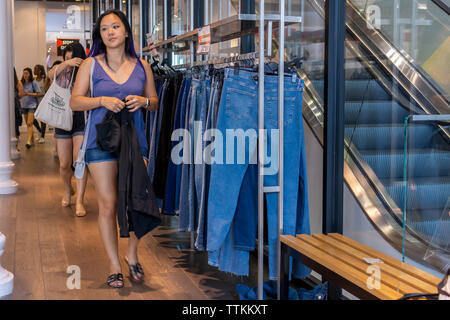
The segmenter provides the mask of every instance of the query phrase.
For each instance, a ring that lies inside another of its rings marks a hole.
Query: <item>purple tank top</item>
[[[108,74],[104,70],[100,63],[96,60],[92,77],[93,89],[93,97],[97,97],[104,96],[117,98],[121,100],[125,98],[129,95],[133,95],[142,96],[144,91],[145,83],[146,79],[144,70],[141,64],[137,62],[132,73],[127,81],[123,84],[119,84],[112,80]],[[106,107],[99,107],[91,110],[91,119],[88,139],[86,148],[89,149],[97,148],[96,138],[97,134],[96,128],[96,124],[101,123],[108,110]],[[148,157],[148,146],[145,132],[145,127],[142,110],[138,110],[133,113],[133,118],[138,138],[141,151],[144,156]]]

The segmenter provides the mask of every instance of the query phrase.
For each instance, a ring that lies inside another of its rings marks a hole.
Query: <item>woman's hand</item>
[[[66,60],[65,62],[67,66],[74,67],[79,67],[83,61],[83,59],[79,58],[72,58],[74,59]]]
[[[129,110],[129,112],[134,112],[140,108],[145,108],[147,104],[147,98],[141,96],[131,95],[130,95],[125,98],[126,102],[127,100],[126,105]]]
[[[101,97],[100,102],[100,106],[104,106],[105,107],[109,110],[115,113],[117,113],[121,111],[125,106],[125,103],[122,101],[114,97]]]

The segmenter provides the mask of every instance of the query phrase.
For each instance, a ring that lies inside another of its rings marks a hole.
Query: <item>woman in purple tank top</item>
[[[146,142],[144,122],[141,108],[153,111],[158,108],[158,100],[151,68],[146,61],[139,59],[134,49],[132,32],[125,15],[120,10],[108,10],[100,16],[93,31],[93,45],[90,57],[84,61],[80,67],[72,93],[71,100],[71,108],[76,111],[90,110],[90,121],[85,160],[95,184],[99,210],[99,228],[101,237],[110,261],[110,275],[107,280],[108,285],[115,288],[121,288],[124,284],[118,252],[118,240],[116,220],[118,191],[117,178],[117,158],[112,154],[104,152],[97,147],[95,125],[101,122],[108,110],[117,113],[127,107],[133,114],[133,119],[142,153],[146,157],[148,147]],[[138,240],[134,233],[130,233],[127,253],[125,260],[129,266],[131,279],[136,282],[143,282],[144,273],[137,256]],[[95,63],[92,75],[92,89],[90,83],[92,63]],[[87,97],[90,90],[93,97]]]

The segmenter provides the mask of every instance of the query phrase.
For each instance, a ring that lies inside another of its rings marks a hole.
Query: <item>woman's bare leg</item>
[[[70,205],[70,200],[73,190],[72,191],[71,181],[73,173],[71,168],[72,160],[72,154],[73,146],[72,139],[55,139],[57,144],[57,148],[60,165],[60,175],[63,182],[65,188],[64,195],[62,201],[62,205],[66,206]]]
[[[81,179],[76,178],[76,186],[77,190],[76,197],[76,212],[77,216],[84,216],[86,213],[84,206],[84,197],[86,188],[87,180],[87,171],[86,169],[83,178]],[[78,153],[79,151],[83,141],[83,136],[74,136],[73,139],[73,162],[77,161]]]
[[[121,273],[121,267],[118,254],[118,237],[116,220],[117,202],[117,161],[108,161],[110,162],[91,163],[88,167],[95,185],[96,193],[98,201],[99,213],[98,220],[100,233],[105,249],[110,260],[110,273],[112,274]]]

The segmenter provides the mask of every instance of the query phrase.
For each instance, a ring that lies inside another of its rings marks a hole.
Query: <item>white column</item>
[[[14,73],[13,68],[15,65],[14,38],[13,40],[14,18],[14,1],[7,1],[8,7],[7,9],[9,13],[7,22],[10,27],[8,30],[8,41],[7,48],[10,48],[8,53],[9,57],[9,67],[7,71],[9,72],[9,79],[10,83],[14,84]],[[11,159],[15,160],[20,158],[20,154],[17,150],[16,147],[18,140],[15,135],[15,98],[14,87],[9,92],[10,123],[11,149]]]
[[[14,165],[11,161],[10,156],[10,147],[11,143],[10,136],[10,108],[9,99],[11,90],[13,90],[10,79],[10,72],[0,72],[0,194],[9,194],[17,192],[17,183],[11,179],[11,175]],[[8,8],[12,8],[11,3],[12,0],[8,0],[4,1],[0,1],[0,44],[4,44],[0,47],[0,65],[9,68],[13,67],[10,63],[10,50],[5,44],[8,44],[10,30],[13,26],[9,24],[9,15]]]
[[[14,275],[6,270],[1,266],[1,257],[3,253],[4,249],[3,249],[6,241],[6,237],[0,232],[0,299],[3,297],[10,295],[13,291],[13,287]],[[9,1],[11,0],[6,0]]]

